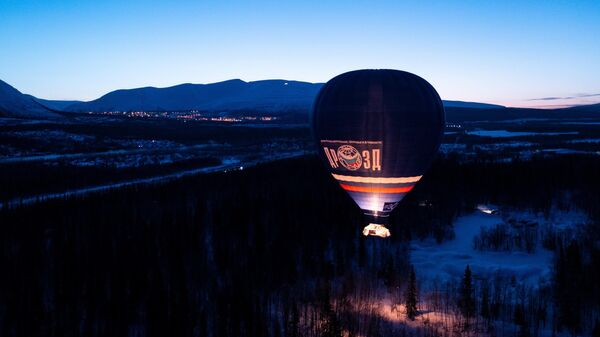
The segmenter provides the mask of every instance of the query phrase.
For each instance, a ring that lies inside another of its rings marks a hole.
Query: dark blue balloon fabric
[[[414,186],[427,169],[438,150],[445,126],[445,116],[442,102],[436,91],[427,81],[416,75],[403,71],[387,70],[356,70],[336,76],[324,85],[316,99],[313,110],[312,128],[318,147],[319,155],[334,177],[366,214],[386,217]]]

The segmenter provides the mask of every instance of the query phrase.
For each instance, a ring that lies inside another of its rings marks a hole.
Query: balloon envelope
[[[324,85],[316,99],[313,111],[313,130],[318,146],[318,153],[328,169],[341,186],[367,215],[374,218],[374,222],[385,223],[388,215],[421,178],[429,166],[439,147],[445,123],[444,111],[441,99],[433,87],[425,80],[408,72],[393,70],[356,70],[336,76]]]

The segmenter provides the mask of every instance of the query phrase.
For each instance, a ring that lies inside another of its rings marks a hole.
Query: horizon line
[[[247,84],[259,82],[274,81],[302,83],[313,85],[323,85],[327,82],[312,82],[308,81],[292,80],[281,78],[271,78],[255,80],[244,80],[240,78],[232,78],[220,81],[203,83],[187,82],[164,86],[155,86],[151,85],[134,87],[113,89],[95,98],[88,100],[70,98],[64,99],[54,99],[39,97],[32,94],[22,92],[17,88],[13,87],[23,94],[32,96],[38,99],[52,101],[63,101],[90,102],[101,98],[110,93],[123,90],[150,89],[165,89],[172,88],[184,85],[209,85],[235,81],[239,81]],[[500,100],[470,100],[458,99],[440,98],[444,101],[449,101],[471,103],[477,103],[495,105],[507,108],[516,108],[539,109],[545,110],[569,108],[589,105],[600,104],[600,99],[596,101],[577,102],[557,104],[527,104],[540,99],[530,99]],[[581,97],[574,96],[565,98],[564,100],[574,100]],[[3,81],[5,83],[12,87],[12,85]]]

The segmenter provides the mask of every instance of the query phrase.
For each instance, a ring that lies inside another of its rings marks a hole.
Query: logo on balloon
[[[354,147],[350,145],[341,145],[337,150],[337,155],[340,162],[342,166],[349,170],[354,171],[359,169],[362,165],[362,159],[360,154],[358,150]]]
[[[383,206],[383,211],[391,212],[398,204],[400,202],[385,202]]]
[[[381,157],[382,141],[358,140],[321,140],[324,153],[332,169],[342,168],[352,171],[356,171],[360,169],[372,171],[381,171]]]

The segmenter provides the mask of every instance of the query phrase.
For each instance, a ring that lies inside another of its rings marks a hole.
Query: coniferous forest
[[[451,336],[481,334],[493,336],[600,335],[600,159],[587,156],[565,156],[504,163],[480,161],[460,162],[451,156],[439,157],[425,177],[394,212],[390,225],[393,235],[386,240],[362,236],[362,213],[326,173],[313,155],[256,166],[246,170],[188,177],[164,184],[121,188],[83,197],[49,201],[0,211],[0,336]],[[453,238],[453,220],[472,211],[478,203],[492,203],[549,213],[552,207],[578,207],[589,216],[590,222],[571,236],[546,235],[544,245],[553,251],[552,279],[542,285],[526,285],[506,275],[479,275],[464,264],[461,278],[440,281],[434,290],[422,288],[423,278],[411,265],[410,241],[434,237],[439,243]],[[443,319],[435,323],[418,319],[426,311],[436,311]],[[378,305],[383,297],[398,311],[386,316]],[[570,206],[560,204],[567,193]]]

